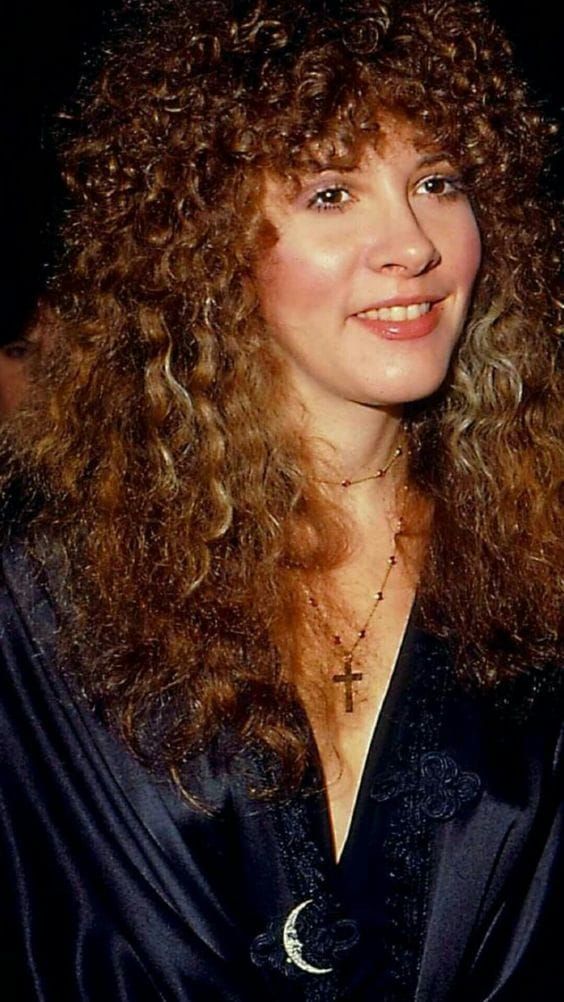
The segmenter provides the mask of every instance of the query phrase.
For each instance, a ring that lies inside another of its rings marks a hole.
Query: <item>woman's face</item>
[[[32,344],[25,336],[0,347],[0,420],[10,417],[17,409],[23,401],[27,389],[28,375],[27,371],[29,356],[32,349]]]
[[[288,365],[291,381],[307,410],[339,400],[364,405],[392,406],[426,397],[442,385],[452,353],[464,323],[480,261],[480,237],[474,214],[457,172],[445,156],[416,149],[406,132],[394,131],[376,149],[367,149],[357,169],[343,171],[328,169],[303,177],[297,194],[279,180],[267,179],[264,212],[278,233],[278,240],[259,269],[258,286],[263,312],[279,350]]]

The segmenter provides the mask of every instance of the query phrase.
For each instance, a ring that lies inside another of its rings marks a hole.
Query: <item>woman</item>
[[[8,418],[21,403],[25,397],[27,378],[27,368],[32,350],[32,344],[27,336],[22,336],[0,344],[0,420]]]
[[[551,203],[538,186],[551,135],[511,67],[509,48],[478,2],[368,0],[310,5],[287,0],[199,5],[157,0],[136,6],[134,24],[118,30],[96,85],[82,98],[81,123],[65,152],[65,172],[77,202],[67,218],[67,256],[58,287],[61,332],[35,397],[5,444],[5,498],[18,494],[22,515],[5,549],[2,605],[6,958],[17,999],[364,999],[471,1000],[561,997],[564,971],[555,936],[562,914],[561,696],[558,671],[560,400],[557,370],[556,231]]]

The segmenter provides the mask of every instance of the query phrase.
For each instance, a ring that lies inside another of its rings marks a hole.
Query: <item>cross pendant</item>
[[[353,703],[353,682],[360,682],[363,678],[363,672],[352,672],[352,654],[347,654],[343,660],[343,673],[334,674],[331,680],[335,683],[343,683],[345,688],[345,712],[352,713],[354,708]]]

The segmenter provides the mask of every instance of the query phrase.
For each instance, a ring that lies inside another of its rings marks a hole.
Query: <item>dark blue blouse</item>
[[[4,581],[0,597],[0,981],[2,996],[11,1002],[193,1002],[275,1000],[377,1000],[381,1002],[475,1002],[564,998],[564,951],[559,943],[564,920],[562,699],[560,681],[539,673],[494,696],[467,691],[457,682],[444,644],[410,624],[372,742],[345,849],[338,865],[334,861],[327,806],[315,757],[301,793],[286,799],[256,799],[249,788],[259,787],[274,766],[247,748],[227,760],[219,748],[189,763],[189,787],[206,805],[204,809],[183,799],[166,781],[149,775],[107,730],[54,665],[55,622],[51,602],[22,549],[14,545],[3,553]]]

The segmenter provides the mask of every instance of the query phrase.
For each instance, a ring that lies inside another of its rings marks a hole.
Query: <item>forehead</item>
[[[267,193],[283,189],[289,194],[300,189],[304,179],[309,180],[327,172],[348,173],[368,171],[372,167],[382,161],[397,162],[407,169],[417,164],[424,158],[430,161],[451,158],[430,133],[409,120],[390,116],[379,120],[370,133],[358,133],[352,142],[346,143],[327,138],[313,139],[284,170],[266,170],[264,189]]]

